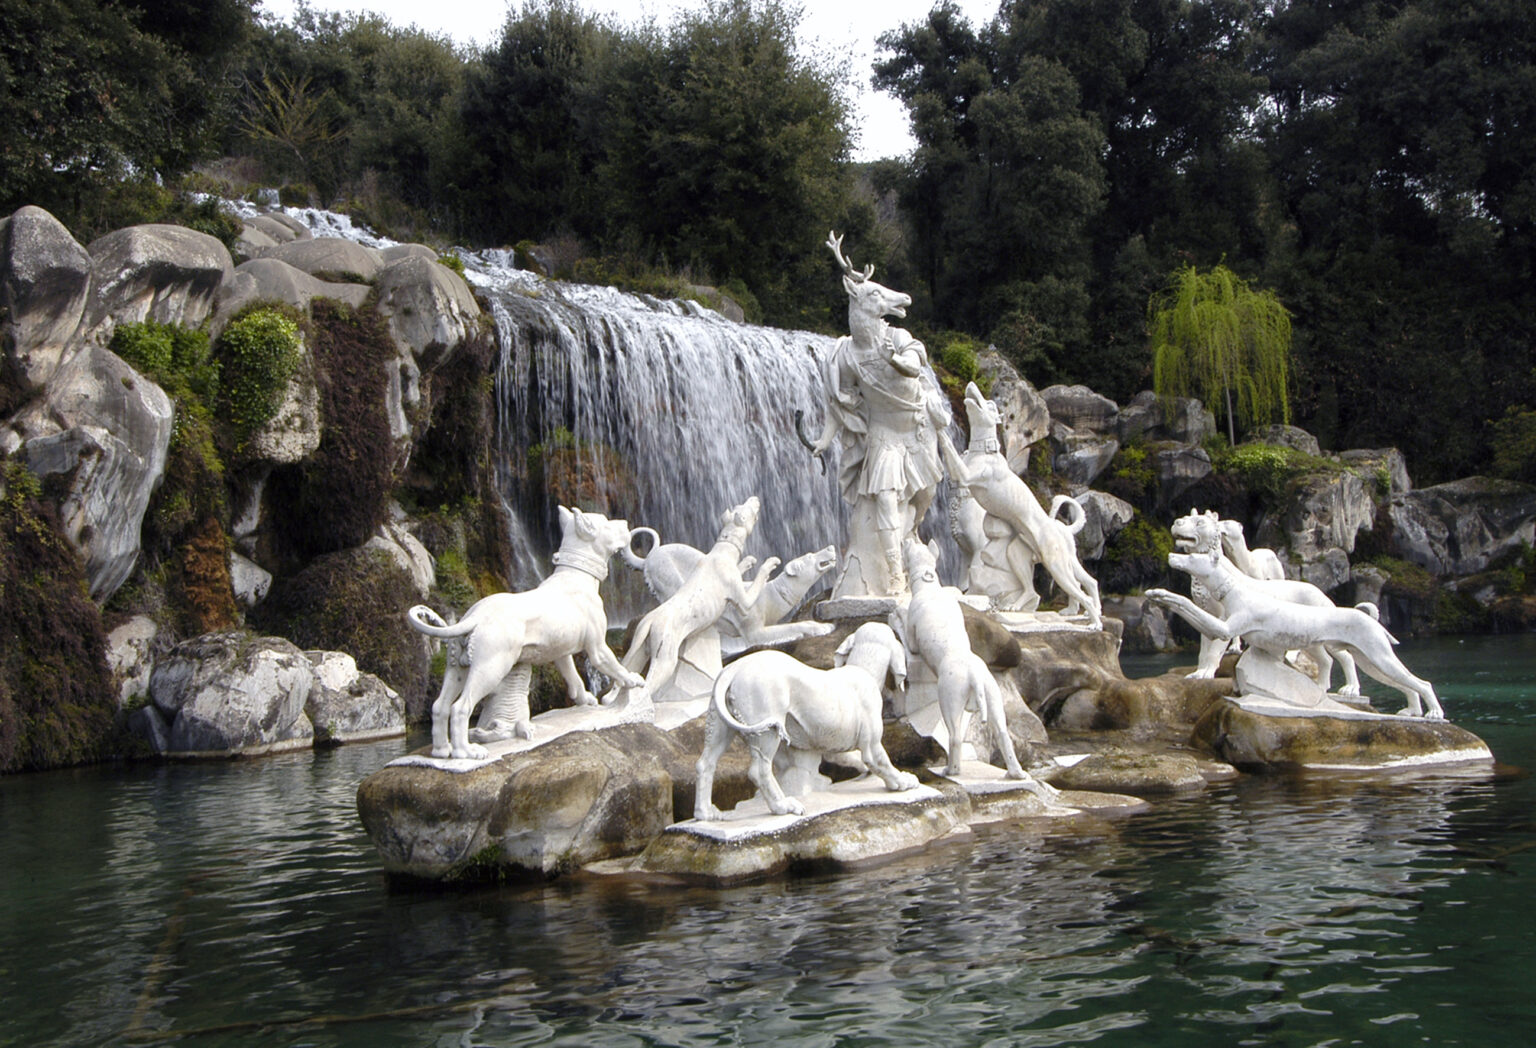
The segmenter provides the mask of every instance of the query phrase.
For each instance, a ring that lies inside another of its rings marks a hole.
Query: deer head
[[[877,321],[886,316],[905,317],[905,311],[912,301],[908,295],[889,289],[871,280],[874,270],[873,264],[866,265],[862,271],[856,270],[844,255],[842,249],[842,237],[834,232],[830,232],[827,244],[843,271],[843,285],[850,298],[849,313],[851,326],[859,319],[869,322]]]

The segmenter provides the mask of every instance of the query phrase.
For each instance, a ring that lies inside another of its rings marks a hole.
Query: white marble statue
[[[960,549],[965,565],[965,592],[987,596],[998,610],[1026,613],[1037,611],[1041,598],[1034,584],[1035,557],[1033,551],[1005,521],[987,514],[964,486],[960,485],[951,496],[950,519],[951,531]]]
[[[1263,547],[1249,548],[1240,520],[1219,520],[1220,540],[1225,553],[1238,569],[1253,578],[1272,580],[1284,580],[1286,575],[1282,561],[1275,550]]]
[[[900,596],[909,591],[901,549],[906,540],[914,537],[944,475],[935,438],[951,421],[947,402],[933,377],[924,345],[907,331],[888,325],[885,316],[904,317],[911,298],[872,281],[873,265],[856,271],[842,253],[840,236],[830,234],[828,244],[843,269],[843,285],[849,297],[849,336],[838,341],[826,364],[828,397],[822,434],[810,445],[813,455],[821,456],[837,441],[840,447],[840,488],[850,508],[850,540],[833,596]]]
[[[897,613],[902,638],[909,656],[924,661],[936,678],[939,708],[948,736],[946,775],[960,775],[965,731],[970,711],[978,712],[1004,756],[1008,778],[1024,780],[1028,776],[1019,763],[1008,728],[1000,688],[984,661],[972,651],[960,603],[960,591],[939,582],[934,552],[914,540],[907,543],[905,553],[912,591],[907,610]]]
[[[730,604],[718,622],[721,650],[727,655],[755,647],[792,643],[805,637],[826,635],[835,628],[834,624],[811,621],[783,622],[784,617],[799,607],[817,580],[837,564],[836,548],[828,546],[785,562],[780,572],[768,581],[757,600],[745,610]],[[665,601],[677,592],[705,557],[705,552],[683,543],[660,544],[655,531],[648,528],[636,528],[635,535],[649,535],[653,545],[643,557],[629,549],[621,552],[629,566],[642,571],[649,590],[658,601]]]
[[[678,669],[680,652],[691,639],[715,627],[729,607],[745,611],[759,600],[770,574],[779,566],[779,558],[771,557],[762,564],[750,585],[742,577],[756,563],[754,558],[744,558],[743,549],[759,518],[760,502],[755,495],[742,504],[722,513],[722,529],[709,553],[704,554],[673,594],[641,618],[623,662],[628,671],[645,670],[645,683],[653,698],[661,699]]]
[[[1064,614],[1085,614],[1094,628],[1102,628],[1102,610],[1097,582],[1083,567],[1077,553],[1075,536],[1086,520],[1082,506],[1066,496],[1056,496],[1048,513],[1022,479],[1014,473],[1001,453],[997,433],[1001,415],[995,403],[986,399],[973,382],[966,389],[965,406],[972,433],[968,449],[962,458],[946,434],[939,433],[939,441],[951,478],[966,488],[986,514],[1006,524],[1062,590],[1068,601]],[[1055,516],[1065,506],[1075,509],[1075,519],[1068,524]],[[1024,555],[1009,553],[1009,561],[1020,572],[1026,571]],[[1032,575],[1033,561],[1026,568]]]
[[[706,720],[706,744],[697,764],[695,818],[704,821],[721,818],[711,798],[714,772],[734,733],[742,736],[751,753],[749,775],[774,815],[802,814],[805,806],[792,795],[804,789],[805,776],[792,783],[787,776],[794,769],[814,771],[824,754],[857,750],[868,767],[893,792],[918,787],[916,776],[896,770],[882,744],[882,687],[888,672],[905,677],[904,651],[889,627],[881,623],[865,623],[839,647],[840,665],[830,670],[816,670],[779,651],[764,651],[746,655],[725,667],[715,683]]]
[[[607,577],[610,558],[632,542],[627,522],[561,507],[562,545],[554,556],[555,570],[538,587],[528,592],[493,594],[474,603],[457,624],[449,626],[423,604],[409,609],[408,622],[418,631],[450,642],[444,682],[432,709],[432,756],[481,759],[488,755],[481,742],[532,736],[528,699],[532,665],[553,663],[564,679],[572,702],[590,706],[597,701],[584,685],[574,663],[574,654],[584,652],[593,666],[629,689],[643,684],[642,678],[624,668],[605,642],[607,619],[599,593],[599,583]],[[470,739],[469,718],[475,707],[494,692],[496,697],[482,716],[475,742]]]
[[[1430,683],[1408,672],[1391,648],[1397,641],[1374,617],[1361,609],[1304,605],[1276,597],[1267,587],[1275,585],[1243,576],[1217,549],[1199,553],[1170,553],[1169,565],[1199,578],[1224,610],[1219,618],[1182,596],[1163,589],[1148,590],[1146,597],[1177,612],[1203,634],[1223,640],[1239,636],[1251,647],[1263,650],[1280,661],[1288,650],[1348,649],[1365,673],[1404,692],[1408,700],[1407,714],[1415,716],[1426,715],[1430,719],[1444,719],[1444,713]]]
[[[1234,585],[1246,587],[1266,597],[1318,608],[1335,608],[1335,604],[1320,588],[1304,581],[1279,578],[1259,577],[1242,569],[1226,555],[1229,525],[1234,525],[1241,542],[1241,526],[1234,521],[1222,521],[1215,511],[1192,511],[1174,521],[1171,531],[1178,552],[1204,554],[1215,552],[1234,572]],[[1316,680],[1325,691],[1331,687],[1332,667],[1336,659],[1346,681],[1338,694],[1349,697],[1360,695],[1358,674],[1352,654],[1342,646],[1317,644],[1308,648],[1316,669]],[[1240,649],[1239,638],[1208,635],[1202,632],[1197,668],[1189,676],[1196,679],[1213,679],[1223,654],[1230,648]],[[1214,594],[1203,576],[1191,574],[1191,596],[1195,605],[1215,618],[1225,617],[1225,601]]]

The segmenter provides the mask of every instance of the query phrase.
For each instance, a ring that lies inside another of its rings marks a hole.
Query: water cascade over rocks
[[[663,540],[708,548],[719,530],[721,512],[756,494],[764,509],[746,552],[759,557],[790,557],[839,541],[845,509],[837,491],[835,459],[824,473],[795,436],[794,412],[805,411],[808,427],[819,423],[824,384],[821,366],[834,341],[824,336],[736,324],[691,303],[664,301],[607,288],[551,282],[483,260],[471,278],[491,306],[502,354],[496,381],[502,489],[517,521],[518,587],[535,583],[547,570],[555,498],[605,503],[637,525],[653,526]],[[640,608],[620,605],[611,611],[621,621]]]

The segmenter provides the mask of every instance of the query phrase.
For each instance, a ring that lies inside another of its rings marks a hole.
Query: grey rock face
[[[159,630],[152,618],[139,614],[111,631],[107,638],[107,660],[118,688],[119,706],[136,696],[148,694],[150,677],[153,667],[153,648]]]
[[[306,653],[314,667],[315,683],[310,692],[305,711],[314,729],[316,744],[336,744],[399,736],[407,731],[403,698],[374,675],[360,672],[351,656],[340,652],[312,651]]]
[[[1053,424],[1051,445],[1055,451],[1052,463],[1053,471],[1070,485],[1069,490],[1078,491],[1086,488],[1104,472],[1120,448],[1119,441],[1112,437],[1102,437],[1089,433],[1078,433]]]
[[[1261,443],[1289,447],[1307,454],[1316,456],[1321,454],[1320,447],[1314,435],[1296,426],[1277,424],[1255,427],[1250,431],[1244,443]]]
[[[1115,424],[1119,409],[1115,402],[1081,385],[1053,385],[1041,391],[1053,421],[1059,422],[1075,431],[1098,434],[1115,434]]]
[[[1160,606],[1150,603],[1143,596],[1118,596],[1104,599],[1103,606],[1105,616],[1119,619],[1124,625],[1122,644],[1123,650],[1131,652],[1162,652],[1175,650],[1178,645],[1173,635],[1168,613]]]
[[[379,313],[387,318],[399,355],[399,365],[388,369],[389,381],[387,404],[393,437],[397,440],[407,439],[412,431],[411,419],[422,403],[421,374],[442,363],[452,349],[479,329],[480,310],[466,283],[455,273],[434,260],[412,254],[396,260],[380,273],[377,284]]]
[[[1153,391],[1142,391],[1120,410],[1115,421],[1116,432],[1122,443],[1137,439],[1152,441],[1168,440],[1197,445],[1216,431],[1214,415],[1196,398],[1174,398],[1167,406]]]
[[[294,240],[266,250],[264,257],[280,260],[311,275],[347,282],[372,283],[378,276],[383,266],[383,260],[378,250],[352,241],[333,237]]]
[[[1329,550],[1338,549],[1347,554],[1353,552],[1359,532],[1374,527],[1375,503],[1363,479],[1352,470],[1319,472],[1303,478],[1294,486],[1292,496],[1278,517],[1278,527],[1283,536],[1278,542],[1288,549],[1293,562],[1303,564],[1315,563]],[[1272,528],[1267,524],[1261,527],[1261,532],[1273,534]]]
[[[1352,449],[1339,453],[1339,460],[1354,469],[1377,488],[1378,494],[1388,497],[1406,493],[1413,489],[1404,457],[1398,449],[1389,447],[1378,449]]]
[[[280,405],[273,415],[249,440],[249,449],[252,457],[276,464],[291,464],[301,462],[315,452],[321,441],[322,433],[319,389],[316,380],[314,359],[307,345],[301,346],[298,362],[288,379]]]
[[[1075,496],[1077,502],[1082,505],[1085,513],[1085,524],[1077,536],[1077,545],[1080,558],[1085,561],[1102,559],[1106,543],[1130,523],[1135,511],[1131,504],[1115,496],[1102,492],[1090,490]]]
[[[1,443],[19,447],[29,469],[41,476],[67,475],[67,492],[58,504],[64,534],[85,560],[91,593],[99,602],[107,600],[127,578],[138,556],[140,524],[152,493],[164,472],[172,429],[173,405],[165,393],[105,348],[92,347],[73,356],[48,384],[46,396],[13,419]]]
[[[253,607],[264,599],[273,581],[273,576],[254,562],[238,553],[232,551],[229,556],[229,565],[232,590],[237,601],[244,607]]]
[[[91,294],[85,322],[93,339],[105,344],[117,324],[151,321],[197,327],[211,314],[217,292],[234,267],[228,249],[214,237],[179,226],[152,224],[125,228],[102,236],[88,247],[93,261]]]
[[[360,307],[371,289],[365,284],[326,282],[276,258],[263,257],[252,259],[235,268],[218,291],[215,315],[211,330],[215,338],[240,309],[255,301],[274,300],[304,310],[315,297],[335,298],[355,308]]]
[[[26,206],[0,222],[0,342],[13,367],[29,386],[40,386],[52,376],[72,348],[88,300],[92,265],[91,257],[58,220],[41,208]]]
[[[1410,492],[1393,498],[1388,508],[1393,524],[1392,542],[1394,553],[1439,575],[1470,575],[1487,569],[1491,562],[1504,553],[1536,539],[1536,486],[1484,477],[1472,477]]]
[[[310,746],[315,733],[304,710],[315,681],[314,665],[302,651],[286,640],[230,632],[205,635],[182,643],[158,662],[150,681],[150,697],[156,708],[170,721],[169,752],[174,755],[252,755]]]
[[[1176,443],[1154,447],[1150,451],[1149,460],[1155,470],[1157,481],[1157,505],[1162,508],[1171,508],[1177,505],[1181,496],[1190,488],[1212,472],[1213,467],[1208,453],[1201,447]]]

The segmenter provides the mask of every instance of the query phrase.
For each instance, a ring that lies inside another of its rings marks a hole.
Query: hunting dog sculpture
[[[823,754],[857,750],[868,768],[893,792],[917,787],[916,776],[896,770],[882,744],[882,685],[889,671],[902,681],[906,665],[903,649],[890,628],[882,623],[865,623],[837,649],[841,664],[830,670],[814,669],[779,651],[750,653],[727,666],[716,680],[706,718],[706,743],[697,764],[695,819],[706,821],[721,818],[711,799],[715,769],[735,733],[742,736],[751,753],[749,775],[774,814],[802,814],[805,806],[785,790],[779,779],[796,763],[819,763]]]
[[[1147,590],[1146,597],[1177,612],[1202,633],[1221,638],[1241,636],[1246,643],[1282,659],[1288,650],[1321,646],[1348,648],[1366,674],[1402,691],[1408,700],[1406,714],[1444,720],[1444,713],[1431,684],[1410,673],[1391,649],[1397,641],[1373,616],[1358,608],[1308,606],[1280,599],[1263,590],[1258,580],[1247,579],[1216,550],[1199,553],[1170,553],[1169,565],[1201,579],[1225,610],[1221,617],[1210,614],[1183,596],[1161,589]]]
[[[1066,496],[1056,496],[1048,513],[1027,486],[1009,467],[996,435],[1001,416],[996,404],[985,398],[974,383],[967,384],[964,404],[971,429],[970,445],[962,458],[945,432],[939,434],[939,443],[952,479],[965,486],[986,514],[1009,524],[1068,598],[1065,614],[1085,613],[1094,629],[1102,628],[1102,612],[1098,584],[1078,560],[1075,537],[1086,519],[1081,505]],[[1070,525],[1056,518],[1056,513],[1067,505],[1076,508],[1076,518]]]
[[[407,612],[408,621],[417,631],[450,642],[443,685],[432,707],[432,756],[483,759],[489,754],[480,742],[533,735],[527,699],[532,665],[553,663],[565,681],[573,704],[592,705],[597,701],[581,680],[572,656],[583,651],[593,666],[628,689],[644,682],[623,666],[605,642],[607,619],[599,593],[599,583],[607,576],[609,559],[630,543],[632,534],[626,522],[559,506],[563,538],[552,574],[531,592],[493,594],[474,603],[457,624],[448,625],[428,607],[418,604]],[[473,708],[494,692],[497,699],[482,720],[480,741],[471,741],[468,724]]]

